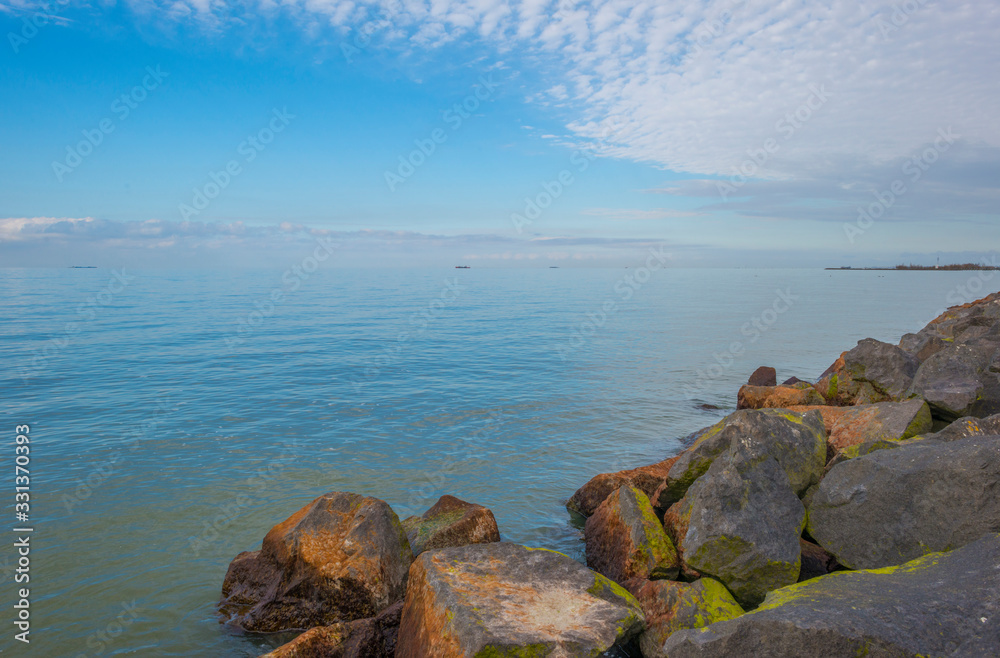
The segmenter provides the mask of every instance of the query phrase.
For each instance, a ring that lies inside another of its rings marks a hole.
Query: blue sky
[[[410,265],[461,262],[484,266],[627,265],[651,245],[668,244],[676,265],[804,266],[982,259],[999,244],[1000,160],[999,8],[994,2],[807,3],[436,0],[382,0],[236,3],[218,0],[37,3],[22,0],[0,4],[0,94],[0,265],[284,265],[322,235],[342,243],[344,265]]]

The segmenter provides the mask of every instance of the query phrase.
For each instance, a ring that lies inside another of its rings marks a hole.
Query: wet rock
[[[697,630],[680,630],[666,641],[664,651],[672,658],[727,658],[737,656],[766,656],[770,658],[799,658],[805,656],[880,656],[891,657],[944,656],[975,658],[997,655],[1000,638],[1000,536],[991,535],[952,553],[934,553],[897,567],[874,571],[840,572],[772,592],[756,611]]]
[[[802,493],[812,484],[818,481],[826,460],[826,435],[821,416],[815,411],[802,414],[781,410],[739,410],[702,433],[693,446],[681,454],[670,469],[666,480],[651,499],[655,506],[665,509],[682,498],[690,485],[708,470],[713,461],[727,450],[735,438],[751,437],[756,450],[764,450],[776,457],[788,476],[796,493]]]
[[[931,431],[933,423],[929,407],[923,400],[915,399],[902,402],[887,402],[847,407],[819,406],[809,407],[793,407],[793,411],[803,413],[814,410],[821,414],[828,437],[828,445],[831,451],[835,452],[854,445],[879,440],[902,440]]]
[[[771,367],[761,366],[754,371],[749,378],[747,383],[752,386],[777,386],[776,374],[776,370]]]
[[[823,548],[817,545],[800,538],[801,560],[801,567],[798,582],[800,582],[825,575],[834,571],[839,565],[835,557]]]
[[[920,367],[912,384],[911,392],[927,401],[935,417],[950,421],[965,416],[983,417],[1000,413],[1000,343],[989,340],[979,340],[968,343],[949,345],[926,360]]]
[[[437,503],[420,517],[410,517],[402,522],[414,556],[427,550],[478,543],[500,542],[500,533],[493,513],[488,509],[479,505],[468,503],[450,495],[440,497]]]
[[[442,549],[421,554],[411,567],[396,654],[397,658],[480,656],[596,656],[612,648],[624,646],[635,640],[644,627],[642,612],[636,599],[619,585],[562,554],[503,542]]]
[[[750,437],[737,438],[728,452],[714,462],[707,472],[692,485],[682,501],[665,515],[665,522],[678,537],[678,548],[684,563],[697,572],[719,579],[744,607],[754,607],[762,601],[767,592],[797,582],[800,572],[800,537],[804,524],[805,510],[780,464],[773,456],[759,449]]]
[[[567,509],[585,516],[590,516],[610,494],[622,486],[633,486],[644,492],[648,497],[652,497],[662,484],[666,481],[668,472],[679,457],[674,457],[658,463],[620,472],[597,475],[576,491],[566,504]]]
[[[586,522],[585,530],[587,565],[596,571],[620,583],[633,578],[653,579],[676,578],[678,574],[678,556],[672,542],[667,536],[646,495],[635,487],[623,486],[610,495]]]
[[[628,583],[628,587],[640,603],[646,619],[646,629],[640,637],[640,648],[644,658],[667,658],[662,647],[669,636],[679,630],[701,628],[710,624],[740,616],[745,612],[721,583],[711,578],[703,578],[693,583],[684,583],[660,580],[656,581],[633,580]]]
[[[738,391],[737,409],[787,408],[791,406],[816,405],[826,404],[826,402],[822,395],[810,385],[797,384],[793,386],[759,386],[745,385]]]
[[[292,641],[261,657],[262,658],[394,658],[403,604],[400,600],[375,617],[310,629]]]
[[[824,548],[835,555],[840,563],[854,569],[875,568],[896,565],[934,551],[951,550],[975,540],[987,533],[1000,531],[1000,436],[976,436],[948,442],[913,440],[912,444],[890,450],[881,450],[835,465],[821,482],[809,509],[808,529],[812,538]]]
[[[220,611],[230,623],[249,631],[268,632],[308,628],[372,617],[404,596],[408,569],[413,557],[399,518],[384,501],[351,493],[336,492],[321,496],[272,529],[265,537],[260,551],[240,553],[231,563],[223,584]]]

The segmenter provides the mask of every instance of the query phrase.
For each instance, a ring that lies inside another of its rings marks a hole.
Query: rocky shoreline
[[[446,495],[424,514],[401,521],[385,501],[350,493],[330,492],[307,505],[266,534],[260,550],[236,555],[225,577],[219,609],[225,622],[250,632],[306,631],[267,657],[456,657],[627,656],[631,657],[1000,656],[1000,292],[953,309],[893,345],[866,338],[812,382],[792,378],[779,385],[773,368],[761,367],[738,392],[736,412],[687,438],[681,454],[649,466],[595,476],[568,499],[567,508],[584,516],[587,567],[557,552],[503,542],[491,510]]]

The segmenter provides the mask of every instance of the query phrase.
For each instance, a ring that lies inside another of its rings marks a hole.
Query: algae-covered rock
[[[620,586],[560,553],[502,542],[443,549],[421,554],[411,567],[396,654],[397,658],[533,656],[596,656],[614,647],[623,647],[634,641],[644,628],[642,610],[633,596]]]
[[[808,532],[821,546],[835,555],[840,563],[851,568],[860,569],[897,565],[931,552],[955,549],[988,533],[1000,531],[1000,436],[975,436],[948,442],[913,439],[911,444],[889,450],[880,450],[835,465],[821,482],[809,508]]]
[[[313,628],[300,635],[292,641],[266,654],[260,658],[394,658],[403,604],[400,600],[375,617]]]
[[[644,658],[667,658],[662,647],[669,636],[679,630],[700,628],[716,622],[734,618],[743,614],[744,610],[721,583],[711,578],[703,578],[693,583],[684,583],[668,581],[630,581],[627,585],[642,607],[646,620],[646,629],[640,637],[640,648]]]
[[[231,563],[224,582],[220,610],[230,623],[250,631],[271,632],[332,625],[336,622],[372,617],[391,604],[403,598],[408,570],[413,557],[399,518],[384,501],[351,493],[336,492],[321,496],[272,529],[265,537],[260,551],[240,553]]]
[[[589,517],[611,493],[622,486],[633,486],[644,492],[647,497],[652,497],[659,488],[667,479],[668,472],[679,457],[674,457],[655,464],[618,472],[597,475],[576,491],[566,504],[567,509]]]
[[[774,457],[756,448],[753,438],[740,438],[735,441],[728,452],[712,464],[707,473],[693,484],[677,508],[672,508],[672,532],[685,532],[677,545],[684,563],[696,571],[719,579],[744,607],[753,607],[760,603],[768,591],[796,582],[800,573],[800,536],[804,525],[805,509],[793,489],[785,472]]]
[[[667,536],[646,495],[635,487],[623,486],[609,496],[586,522],[585,530],[587,565],[596,571],[620,583],[633,578],[659,579],[664,578],[676,578],[678,574],[678,556],[671,540]]]
[[[736,657],[799,658],[807,656],[850,656],[983,658],[1000,654],[1000,535],[991,535],[950,553],[934,553],[900,566],[871,571],[839,572],[772,592],[756,611],[700,629],[675,632],[665,643],[664,652],[672,658],[727,658]]]
[[[420,517],[410,517],[402,522],[415,557],[426,550],[477,543],[500,542],[500,533],[493,513],[485,507],[463,501],[450,495],[440,497],[437,503]]]
[[[787,408],[793,406],[825,404],[825,400],[817,390],[807,383],[790,386],[756,386],[748,384],[741,387],[737,395],[737,409]]]
[[[793,407],[793,411],[803,413],[814,410],[821,414],[828,437],[829,451],[835,452],[851,446],[878,440],[904,440],[931,431],[933,423],[929,406],[923,400],[915,399],[902,402],[885,402],[844,407],[825,406],[803,407]]]
[[[735,438],[750,437],[755,450],[766,452],[775,457],[786,472],[795,492],[799,494],[819,480],[826,458],[826,434],[821,417],[817,411],[801,414],[778,409],[740,410],[728,416],[700,436],[693,446],[680,455],[670,470],[666,481],[652,499],[656,506],[665,509],[682,498],[690,485],[708,470],[713,461],[727,450]]]

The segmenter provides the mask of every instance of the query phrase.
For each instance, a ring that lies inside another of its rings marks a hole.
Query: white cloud
[[[351,29],[388,15],[393,25],[380,38],[399,41],[400,50],[439,49],[444,53],[456,39],[482,38],[509,62],[518,55],[522,66],[538,65],[546,78],[528,98],[560,100],[560,109],[573,113],[567,127],[581,139],[600,139],[596,128],[613,116],[621,126],[609,141],[608,154],[684,172],[727,175],[771,138],[781,146],[756,174],[774,178],[794,178],[842,158],[863,156],[878,164],[904,155],[931,139],[939,129],[951,126],[971,142],[1000,147],[1000,125],[993,110],[1000,105],[1000,86],[994,83],[1000,60],[995,36],[1000,32],[1000,5],[989,1],[945,3],[941,0],[792,2],[604,0],[259,0],[254,5],[228,0],[131,0],[133,7],[159,6],[163,14],[179,21],[199,21],[212,27],[271,19],[276,12],[287,13],[304,27],[317,21]],[[808,113],[801,109],[820,87],[830,99]]]

